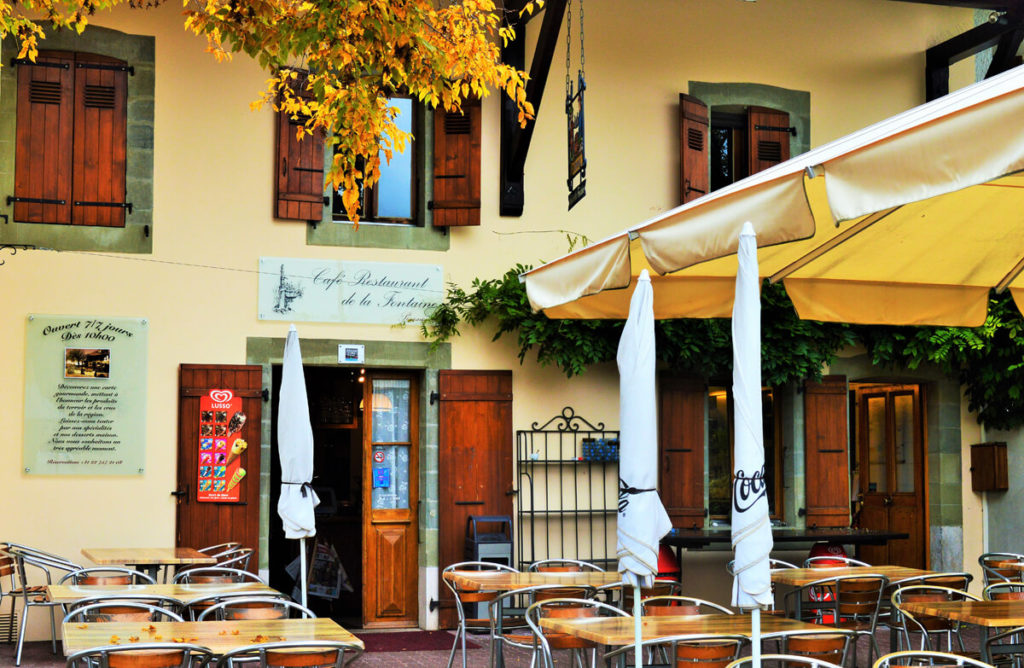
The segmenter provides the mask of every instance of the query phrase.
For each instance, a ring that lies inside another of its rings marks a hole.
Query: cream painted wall
[[[266,77],[247,57],[219,65],[203,51],[204,41],[183,31],[179,7],[172,2],[152,11],[123,11],[95,16],[95,24],[127,32],[156,35],[154,249],[151,257],[80,253],[20,252],[0,267],[0,339],[6,352],[0,375],[6,401],[0,402],[5,467],[0,467],[0,503],[5,509],[0,539],[28,543],[78,559],[81,547],[173,544],[176,450],[177,370],[180,363],[244,363],[246,337],[285,337],[288,323],[256,319],[256,268],[259,255],[442,264],[446,279],[467,287],[474,277],[496,277],[517,262],[538,263],[567,251],[565,230],[596,239],[677,205],[677,99],[691,81],[760,83],[811,92],[811,143],[816,146],[923,101],[924,49],[972,27],[971,11],[880,0],[757,1],[648,0],[628,3],[594,0],[586,4],[588,196],[570,212],[566,212],[563,41],[559,45],[526,167],[526,207],[521,219],[497,216],[498,112],[494,95],[484,103],[482,226],[451,231],[451,251],[440,252],[307,246],[305,225],[272,219],[273,113],[248,111]],[[29,313],[143,317],[150,321],[146,415],[146,474],[126,477],[29,476],[22,473],[25,319]],[[546,420],[568,404],[586,418],[617,426],[617,375],[613,364],[602,365],[571,381],[556,369],[517,363],[515,342],[507,338],[492,344],[489,330],[463,332],[451,347],[454,368],[511,368],[514,373],[514,428]],[[302,337],[419,341],[417,328],[299,322]],[[37,612],[30,637],[46,635]],[[964,68],[956,68],[954,84],[969,77]]]
[[[971,444],[985,442],[984,431],[978,423],[976,414],[967,411],[967,399],[965,395],[961,403],[961,459],[962,471],[961,480],[963,523],[963,569],[973,575],[973,592],[979,594],[984,582],[983,574],[977,558],[987,550],[985,524],[988,520],[985,511],[984,493],[973,492],[971,482]]]

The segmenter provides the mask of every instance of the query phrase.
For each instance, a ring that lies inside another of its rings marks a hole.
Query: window
[[[734,428],[733,405],[731,389],[723,386],[710,386],[707,393],[708,445],[708,503],[709,515],[713,518],[730,518],[732,487]],[[781,515],[782,503],[779,480],[781,448],[777,445],[779,441],[777,427],[780,423],[778,415],[778,406],[771,388],[762,388],[762,414],[765,462],[765,479],[770,513],[774,517]]]
[[[132,206],[126,199],[127,129],[127,80],[132,68],[126,61],[100,55],[59,51],[40,51],[36,62],[17,61],[18,86],[14,192],[8,201],[13,204],[13,217],[16,222],[82,225],[105,227],[124,227],[126,212],[131,214]]]
[[[361,189],[359,213],[361,222],[415,223],[417,214],[416,200],[417,186],[417,144],[414,138],[407,142],[403,152],[393,152],[390,163],[386,159],[384,153],[380,152],[380,180],[370,188]],[[397,108],[399,113],[395,121],[400,130],[415,136],[419,107],[411,98],[396,97],[389,100],[389,104]],[[341,192],[334,192],[331,199],[332,220],[348,220],[342,201]]]

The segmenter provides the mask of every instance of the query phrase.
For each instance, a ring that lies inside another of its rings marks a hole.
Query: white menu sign
[[[264,320],[311,321],[380,324],[398,324],[422,321],[444,298],[443,268],[437,265],[261,257],[259,263],[258,318]]]

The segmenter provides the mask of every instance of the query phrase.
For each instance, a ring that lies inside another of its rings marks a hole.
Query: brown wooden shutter
[[[187,493],[176,498],[176,546],[198,548],[230,541],[237,541],[254,550],[249,562],[249,568],[254,571],[258,568],[259,514],[262,389],[262,367],[258,365],[203,365],[181,364],[179,371],[179,406],[177,491]],[[196,502],[199,456],[200,398],[212,389],[229,389],[242,400],[242,409],[247,418],[239,435],[249,444],[240,461],[248,473],[240,485],[240,499],[238,503]]]
[[[806,526],[822,528],[846,527],[850,525],[849,467],[847,413],[848,405],[846,377],[842,376],[826,376],[821,383],[809,382],[805,383],[805,484]]]
[[[127,138],[127,63],[116,59],[90,54],[77,54],[75,67],[74,112],[73,193],[72,222],[77,225],[123,227],[125,222]]]
[[[324,157],[325,135],[320,129],[311,135],[306,135],[300,140],[297,135],[298,130],[306,121],[307,117],[294,117],[282,110],[278,112],[276,200],[275,216],[280,219],[311,221],[319,221],[323,218],[324,200]],[[305,85],[305,78],[301,75],[294,85],[301,91]]]
[[[467,100],[463,102],[463,113],[452,113],[439,109],[435,111],[434,118],[433,200],[431,204],[433,211],[433,223],[434,227],[469,226],[480,225],[481,108],[480,100]]]
[[[707,193],[710,188],[709,159],[709,116],[707,106],[698,99],[686,94],[680,94],[680,195],[682,204],[688,202]]]
[[[15,201],[13,215],[17,222],[71,224],[72,189],[72,152],[74,68],[74,54],[40,51],[36,64],[18,64],[17,119],[14,197],[25,200],[48,200],[50,203]]]
[[[659,392],[659,494],[674,526],[687,529],[703,527],[705,514],[704,497],[704,410],[706,391],[704,383],[696,379],[661,376]]]
[[[752,106],[748,108],[748,136],[749,174],[753,174],[786,160],[790,159],[790,145],[789,116],[787,112],[761,107]]]
[[[512,431],[512,371],[494,371],[442,370],[439,374],[439,438],[438,495],[439,559],[443,566],[465,560],[465,535],[469,515],[506,515],[511,517],[513,513]],[[445,583],[439,583],[440,609],[440,624],[442,628],[454,628],[458,621],[454,598]]]

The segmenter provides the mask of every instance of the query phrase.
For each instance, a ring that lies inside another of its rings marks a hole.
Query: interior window
[[[370,188],[361,188],[359,212],[360,221],[399,223],[413,223],[416,216],[415,197],[416,175],[416,145],[414,140],[409,140],[401,153],[394,151],[390,163],[386,159],[384,153],[380,153],[380,181]],[[389,104],[400,111],[395,120],[397,126],[405,132],[412,134],[415,127],[416,106],[411,98],[396,97],[389,99]],[[348,219],[342,201],[341,192],[334,192],[332,198],[332,219],[342,221]]]
[[[747,148],[748,144],[746,115],[744,110],[721,110],[717,107],[710,113],[710,144],[709,151],[710,173],[710,190],[713,191],[739,180],[749,175]]]
[[[733,423],[733,404],[731,388],[711,385],[708,389],[708,479],[709,513],[711,517],[728,518],[731,514],[732,485],[734,428]],[[777,480],[779,448],[775,447],[777,440],[776,427],[778,423],[772,388],[762,388],[762,413],[765,459],[765,477],[770,514],[774,517],[780,513],[781,505],[778,501],[779,485]]]

